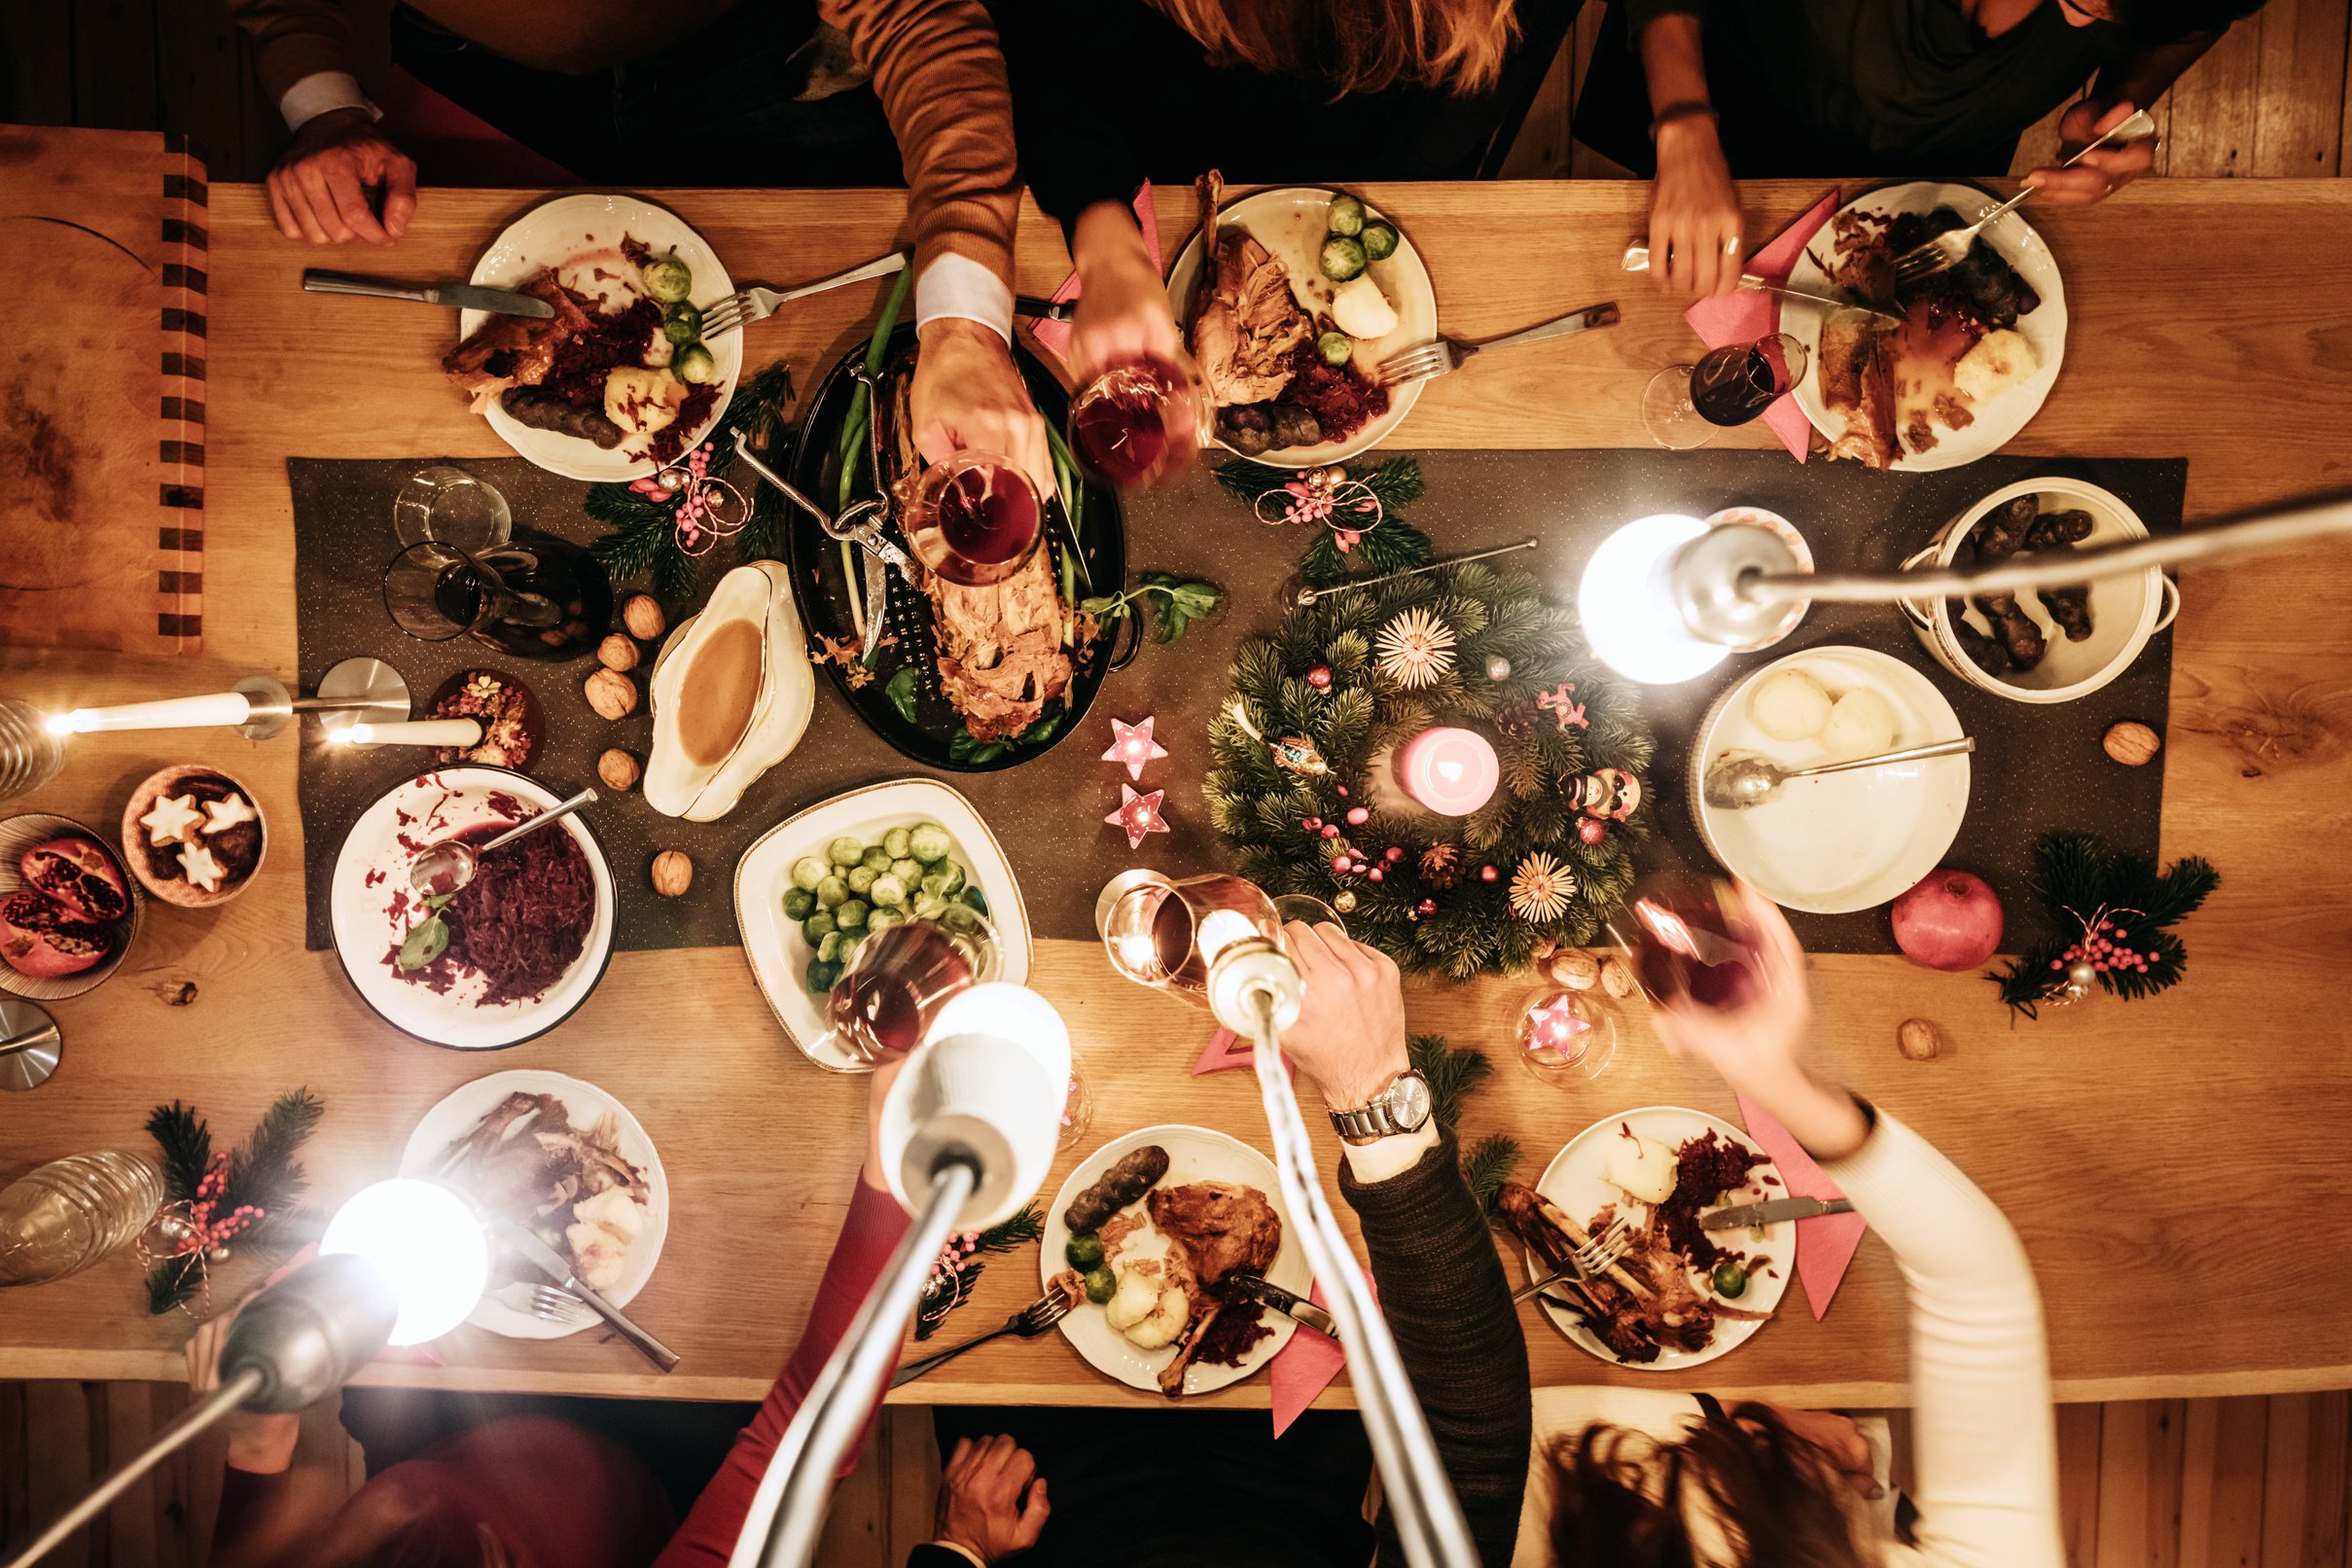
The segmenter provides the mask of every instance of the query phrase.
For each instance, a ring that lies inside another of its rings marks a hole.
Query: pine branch
[[[245,1146],[231,1155],[227,1167],[221,1210],[225,1214],[248,1203],[265,1211],[257,1229],[292,1216],[307,1187],[306,1174],[295,1158],[314,1131],[325,1111],[324,1103],[304,1087],[282,1095],[272,1103]]]
[[[149,1272],[145,1281],[149,1314],[159,1316],[180,1308],[196,1296],[204,1284],[203,1260],[196,1254],[181,1254],[165,1260]]]
[[[1040,1239],[1044,1232],[1044,1215],[1038,1204],[1032,1201],[1012,1217],[980,1232],[978,1243],[979,1251],[983,1254],[1002,1252]],[[966,1272],[970,1272],[979,1265],[969,1265]]]
[[[1464,1101],[1488,1076],[1492,1064],[1483,1053],[1472,1048],[1449,1048],[1442,1035],[1426,1034],[1412,1037],[1408,1043],[1408,1058],[1430,1087],[1434,1118],[1442,1127],[1450,1130],[1458,1120]]]
[[[1482,1138],[1462,1157],[1462,1172],[1467,1185],[1484,1212],[1492,1217],[1501,1189],[1515,1177],[1521,1160],[1521,1149],[1515,1140],[1498,1134]]]
[[[195,1111],[176,1100],[167,1107],[157,1106],[149,1118],[145,1128],[157,1140],[160,1153],[166,1200],[180,1202],[192,1201],[211,1163],[211,1140],[208,1124]]]

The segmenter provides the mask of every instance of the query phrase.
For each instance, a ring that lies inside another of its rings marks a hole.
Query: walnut
[[[2160,738],[2152,728],[2142,723],[2127,721],[2115,724],[2107,731],[2103,740],[2104,749],[2111,759],[2123,766],[2140,767],[2153,760],[2160,748]]]
[[[641,659],[637,644],[625,634],[615,632],[603,638],[596,651],[598,661],[608,670],[624,673],[635,668]]]
[[[638,593],[629,597],[621,607],[621,619],[628,633],[639,640],[649,642],[660,637],[666,628],[666,617],[659,603],[650,594]]]
[[[1561,949],[1553,954],[1548,965],[1548,974],[1553,982],[1569,990],[1584,991],[1593,988],[1601,980],[1602,965],[1590,954],[1577,949]]]
[[[636,783],[641,773],[640,765],[630,752],[618,748],[611,748],[601,754],[596,765],[600,780],[615,791],[626,791]]]
[[[614,670],[600,667],[589,675],[585,684],[585,694],[591,708],[604,719],[617,721],[629,715],[637,706],[638,693],[630,677]]]
[[[686,853],[676,850],[664,850],[655,856],[651,865],[651,880],[654,890],[661,896],[674,898],[682,896],[689,890],[694,874],[694,864]]]
[[[1621,1000],[1631,997],[1638,988],[1634,974],[1629,964],[1621,957],[1613,955],[1602,961],[1599,967],[1598,978],[1601,988],[1612,998]]]
[[[1906,1058],[1916,1061],[1931,1060],[1943,1052],[1943,1036],[1939,1026],[1930,1020],[1910,1017],[1899,1024],[1896,1037],[1899,1051]]]

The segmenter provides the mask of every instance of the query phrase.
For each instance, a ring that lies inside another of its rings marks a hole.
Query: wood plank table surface
[[[2040,1273],[2063,1400],[2290,1391],[2352,1385],[2352,1298],[2340,1279],[2352,1079],[2341,979],[2351,967],[2352,552],[2342,548],[2192,574],[2177,634],[2166,768],[2165,853],[2210,856],[2225,879],[2185,932],[2194,959],[2184,986],[2137,1005],[2104,999],[2013,1028],[1985,981],[1866,955],[1816,960],[1819,1066],[1906,1118],[1970,1172],[2015,1221]],[[7,809],[54,809],[105,826],[153,766],[198,757],[254,782],[279,843],[244,898],[209,915],[154,905],[125,969],[89,996],[55,1006],[69,1043],[62,1072],[38,1093],[0,1096],[0,1180],[80,1149],[141,1146],[148,1108],[180,1096],[237,1138],[273,1094],[306,1083],[329,1106],[307,1159],[320,1206],[388,1173],[417,1116],[455,1086],[490,1070],[544,1065],[600,1083],[643,1119],[670,1172],[675,1213],[661,1266],[631,1310],[683,1354],[668,1378],[597,1336],[523,1344],[462,1329],[439,1343],[442,1366],[378,1365],[366,1381],[652,1396],[759,1398],[796,1338],[861,1156],[864,1084],[812,1069],[778,1035],[738,949],[620,953],[590,1003],[552,1034],[490,1057],[432,1049],[396,1034],[358,1002],[329,952],[303,951],[293,735],[257,747],[218,731],[83,737],[56,782]],[[2055,393],[2013,449],[2052,455],[2188,456],[2190,518],[2352,481],[2352,184],[2148,181],[2097,209],[2033,213],[2064,267],[2073,331]],[[528,196],[429,190],[399,251],[320,257],[276,235],[256,187],[212,190],[206,620],[201,659],[145,663],[53,651],[0,650],[0,691],[53,705],[214,689],[252,669],[296,673],[288,458],[503,454],[437,371],[451,326],[439,311],[302,295],[297,274],[309,263],[455,277]],[[1428,258],[1450,332],[1481,338],[1605,297],[1624,302],[1619,330],[1495,356],[1428,387],[1401,446],[1644,446],[1636,401],[1647,376],[1693,345],[1677,311],[1615,264],[1645,210],[1640,185],[1532,183],[1372,188]],[[1183,1119],[1266,1141],[1247,1075],[1186,1076],[1208,1027],[1202,1015],[1118,980],[1089,944],[1043,942],[1033,980],[1068,1016],[1094,1094],[1094,1134]],[[1706,1070],[1666,1058],[1635,1004],[1606,1076],[1566,1093],[1514,1067],[1505,1027],[1526,980],[1410,987],[1410,1025],[1495,1052],[1498,1071],[1470,1103],[1463,1134],[1510,1131],[1537,1169],[1571,1133],[1611,1111],[1664,1101],[1735,1116],[1730,1096]],[[1822,1322],[1796,1290],[1764,1334],[1684,1382],[1738,1394],[1868,1405],[1905,1400],[1904,1306],[1895,1265],[1871,1240]],[[0,1295],[0,1379],[176,1377],[187,1320],[146,1316],[133,1261],[118,1258],[68,1281]],[[900,193],[653,192],[704,232],[738,276],[790,283],[880,252],[900,230]],[[1099,1377],[1052,1335],[970,1355],[899,1396],[918,1402],[1157,1403]],[[785,356],[802,384],[861,333],[877,293],[861,285],[796,304],[751,332],[752,359]],[[996,1260],[945,1339],[992,1325],[1037,1291],[1032,1253]],[[1658,1380],[1601,1366],[1573,1347],[1524,1307],[1538,1382]],[[1048,294],[1067,270],[1059,234],[1030,208],[1022,232],[1021,288]],[[1818,185],[1748,186],[1756,232],[1775,231],[1819,195]],[[1896,1054],[1895,1025],[1912,1015],[1940,1019],[1958,1049],[1925,1065]],[[1189,232],[1188,194],[1161,194],[1162,235]],[[1215,1402],[1264,1405],[1263,1376]],[[236,1260],[224,1285],[250,1285],[254,1261]]]

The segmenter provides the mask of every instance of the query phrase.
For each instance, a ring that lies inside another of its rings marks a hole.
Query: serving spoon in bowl
[[[451,896],[466,886],[476,874],[481,855],[498,848],[572,813],[599,798],[591,786],[522,822],[480,846],[456,839],[442,840],[419,853],[411,865],[410,881],[416,892],[429,898]]]
[[[1771,800],[1787,780],[1974,752],[1975,738],[1963,737],[1877,755],[1787,769],[1757,756],[1729,756],[1717,763],[1704,777],[1702,793],[1707,804],[1724,809],[1744,809]]]

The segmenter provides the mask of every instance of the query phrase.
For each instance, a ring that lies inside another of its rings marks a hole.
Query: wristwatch
[[[1392,1135],[1416,1131],[1428,1123],[1434,1109],[1429,1084],[1417,1070],[1408,1069],[1394,1077],[1365,1107],[1329,1112],[1334,1125],[1344,1142],[1353,1145],[1368,1144]]]

